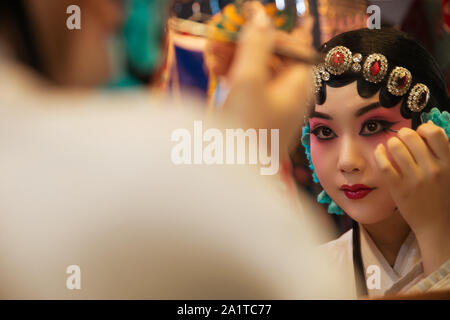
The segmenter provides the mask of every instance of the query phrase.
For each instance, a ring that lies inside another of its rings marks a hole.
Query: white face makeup
[[[392,130],[398,130],[403,127],[411,127],[411,120],[403,118],[400,113],[400,103],[392,108],[385,108],[379,105],[379,94],[365,100],[357,94],[356,81],[344,87],[338,88],[327,87],[327,97],[324,105],[316,105],[315,110],[311,117],[309,122],[311,133],[311,156],[316,173],[321,185],[334,201],[353,219],[363,224],[370,224],[380,222],[391,216],[395,211],[396,206],[385,183],[380,177],[374,158],[374,150],[379,143],[386,145],[388,139],[396,135]]]

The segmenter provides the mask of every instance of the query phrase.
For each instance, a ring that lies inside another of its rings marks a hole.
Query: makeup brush
[[[393,133],[398,133],[398,130],[387,128],[389,129],[385,129],[386,131],[395,132]]]
[[[201,23],[189,20],[177,18],[171,18],[169,21],[169,26],[174,30],[181,33],[187,33],[191,35],[207,38],[214,40],[236,43],[238,36],[238,32],[233,32],[221,29],[209,24]],[[289,41],[289,34],[278,39],[275,43],[274,53],[291,59],[297,61],[313,65],[318,64],[324,61],[324,57],[315,51],[296,45],[294,41]]]

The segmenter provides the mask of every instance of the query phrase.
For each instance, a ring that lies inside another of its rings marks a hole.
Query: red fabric
[[[450,0],[442,0],[442,7],[443,19],[444,27],[448,33],[449,31],[450,33]]]

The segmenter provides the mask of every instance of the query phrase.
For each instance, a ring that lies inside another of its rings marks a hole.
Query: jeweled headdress
[[[337,46],[328,51],[324,63],[319,65],[314,68],[315,85],[316,87],[315,91],[318,95],[323,82],[330,81],[330,74],[335,75],[340,75],[348,71],[356,73],[362,72],[363,78],[367,81],[373,83],[379,83],[386,77],[389,66],[389,63],[385,56],[379,53],[374,53],[366,56],[362,67],[361,64],[364,58],[360,53],[352,53],[351,50],[343,46]],[[402,97],[409,92],[407,100],[408,109],[413,112],[421,112],[426,106],[430,97],[430,91],[426,85],[422,83],[418,83],[410,90],[413,78],[411,72],[407,69],[397,65],[391,72],[387,81],[387,90],[394,96]]]

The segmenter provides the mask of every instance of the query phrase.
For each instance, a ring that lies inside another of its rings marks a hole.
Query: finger
[[[419,134],[415,131],[409,128],[402,128],[398,133],[398,137],[406,146],[415,160],[419,167],[423,168],[427,172],[431,171],[436,165],[435,161],[430,149],[429,149],[424,141]]]
[[[428,122],[419,126],[417,130],[418,134],[426,141],[426,143],[437,158],[444,161],[450,161],[450,145],[447,137],[444,130],[438,126],[429,121]]]
[[[391,186],[396,186],[400,183],[401,177],[388,158],[385,148],[383,144],[379,144],[374,152],[376,163],[381,173]]]
[[[268,66],[270,57],[271,57],[274,45],[275,31],[269,18],[263,10],[257,9],[251,17],[251,20],[244,26],[240,36],[238,48],[231,71],[231,78],[234,83],[265,83],[269,78],[270,73]]]
[[[295,28],[292,32],[292,36],[298,40],[300,44],[307,45],[312,45],[313,43],[313,36],[312,38],[313,32],[312,32],[314,25],[314,17],[310,15],[307,15],[303,17],[303,18],[300,26]]]
[[[411,178],[416,176],[418,170],[417,165],[414,159],[409,151],[402,141],[398,137],[394,137],[388,140],[387,145],[389,151],[393,159],[397,164],[401,172],[400,173],[403,178]]]
[[[205,62],[209,69],[215,74],[221,76],[227,75],[230,69],[233,60],[236,47],[234,43],[222,42],[224,41],[208,40],[205,50]]]
[[[275,55],[272,55],[269,61],[269,66],[271,73],[271,78],[273,78],[283,70],[284,70],[287,64],[283,61],[283,58]]]

